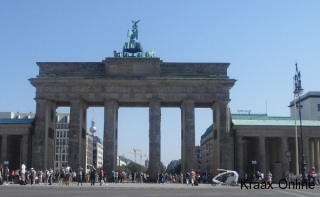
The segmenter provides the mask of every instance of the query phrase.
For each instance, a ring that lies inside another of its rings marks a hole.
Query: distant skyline
[[[309,91],[319,91],[320,55],[320,16],[319,12],[320,2],[316,0],[302,1],[298,0],[268,1],[242,0],[244,1],[226,0],[222,1],[208,0],[147,1],[147,0],[134,1],[69,0],[65,1],[41,0],[26,1],[10,0],[1,0],[0,5],[0,22],[3,28],[0,32],[1,76],[1,93],[0,112],[35,112],[35,89],[28,80],[37,76],[39,72],[36,62],[100,62],[107,57],[112,57],[114,49],[121,52],[124,42],[128,41],[127,32],[132,26],[131,20],[139,20],[139,40],[142,44],[144,51],[155,50],[155,56],[166,62],[221,62],[230,63],[227,76],[237,80],[234,87],[230,90],[230,108],[232,113],[238,113],[238,110],[251,110],[251,113],[267,113],[272,116],[290,116],[289,104],[293,99],[293,77],[295,73],[295,65],[297,61],[302,77],[302,87],[305,93]],[[143,154],[148,154],[148,108],[119,108],[119,142],[118,153],[134,161],[133,148],[140,148]],[[166,166],[171,160],[180,159],[181,135],[181,113],[179,108],[162,108],[161,137],[161,159]],[[196,109],[196,145],[200,145],[200,137],[212,123],[212,109]],[[103,108],[96,106],[94,116],[97,128],[96,136],[103,137]],[[94,110],[90,107],[87,111],[87,129],[89,130]],[[68,112],[66,108],[58,108],[57,112]]]

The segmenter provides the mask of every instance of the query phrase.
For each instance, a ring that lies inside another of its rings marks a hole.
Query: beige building
[[[212,176],[217,174],[216,168],[229,169],[238,171],[240,178],[247,176],[250,179],[253,173],[258,170],[266,174],[269,170],[273,175],[275,181],[285,177],[286,172],[301,173],[302,159],[302,147],[305,158],[307,171],[314,166],[316,171],[320,171],[320,151],[319,147],[320,137],[320,122],[317,117],[319,113],[318,109],[320,101],[318,92],[310,92],[301,96],[301,103],[303,107],[302,119],[301,123],[302,127],[300,127],[299,116],[295,121],[294,116],[288,117],[273,117],[266,114],[230,114],[228,137],[222,139],[218,147],[216,142],[219,134],[216,130],[217,126],[211,125],[201,137],[201,173],[205,173]],[[217,165],[216,158],[225,158],[228,165]],[[292,113],[294,111],[293,102],[290,105]],[[296,151],[296,138],[298,143],[298,151]],[[301,130],[303,135],[303,140],[301,140]],[[307,120],[303,116],[310,118]]]
[[[9,169],[19,169],[22,161],[26,164],[27,168],[33,167],[32,158],[32,152],[33,150],[31,145],[32,141],[32,135],[34,131],[34,113],[28,113],[0,112],[0,144],[1,142],[0,151],[0,164],[8,165]]]
[[[301,96],[300,100],[301,104],[301,118],[304,120],[320,120],[320,91],[311,91]],[[296,112],[294,109],[294,101],[291,101],[289,106],[290,108],[290,110],[291,118],[294,119],[296,113],[296,118],[299,119],[299,115],[297,105],[296,106]],[[296,102],[298,102],[298,98],[297,97]]]

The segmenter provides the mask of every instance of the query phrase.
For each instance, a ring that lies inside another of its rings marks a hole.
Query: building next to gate
[[[275,117],[264,114],[231,114],[230,125],[230,134],[234,139],[232,143],[232,148],[235,156],[229,161],[234,163],[231,170],[237,170],[241,178],[248,177],[250,180],[255,171],[260,171],[266,174],[269,170],[273,175],[275,181],[285,177],[287,172],[295,173],[297,169],[301,170],[301,148],[298,149],[298,169],[296,161],[296,123],[298,128],[297,131],[298,146],[300,146],[301,138],[299,119],[295,120],[294,112],[291,108],[291,117]],[[301,97],[301,103],[303,107],[302,119],[303,145],[307,171],[314,167],[318,173],[320,169],[319,149],[320,135],[320,122],[319,118],[320,108],[317,107],[320,105],[320,96],[319,92],[309,92]],[[215,175],[216,171],[215,164],[215,148],[214,144],[218,134],[212,124],[201,137],[201,172],[204,174]],[[303,115],[311,119],[306,121]],[[219,154],[227,154],[227,151],[223,151]],[[291,102],[289,107],[293,108],[293,102]],[[225,166],[219,166],[223,168],[228,168]]]
[[[0,112],[0,152],[1,164],[7,165],[12,170],[20,168],[21,162],[25,163],[28,169],[37,165],[33,161],[33,150],[32,144],[34,131],[35,113],[28,113]],[[56,113],[56,126],[53,134],[55,143],[54,148],[54,155],[53,159],[54,163],[50,167],[55,171],[67,166],[68,166],[68,155],[69,127],[70,115],[67,113]],[[84,168],[89,171],[91,165],[96,164],[100,167],[102,166],[102,161],[103,147],[100,138],[93,136],[87,132],[86,135],[86,154],[85,152],[86,162]]]
[[[69,114],[65,113],[57,113],[56,116],[55,138],[55,154],[54,165],[53,170],[59,170],[63,167],[66,167],[68,164],[68,148],[69,130],[69,126],[70,118]]]
[[[32,142],[32,136],[34,132],[34,113],[22,113],[16,112],[18,113],[8,112],[0,112],[0,144],[1,142],[0,151],[0,164],[8,165],[10,170],[20,169],[21,162],[23,162],[28,166],[32,165],[32,156],[33,147],[31,146]]]
[[[94,163],[96,167],[99,168],[103,167],[103,147],[102,143],[103,144],[101,139],[97,136],[93,136],[93,165]]]

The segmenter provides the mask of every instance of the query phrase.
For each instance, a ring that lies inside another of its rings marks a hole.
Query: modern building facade
[[[97,136],[93,136],[93,163],[97,166],[95,167],[99,168],[103,167],[103,147],[102,140]]]
[[[86,159],[85,163],[86,169],[85,167],[86,171],[86,172],[90,172],[89,171],[91,168],[91,166],[96,165],[93,160],[93,145],[94,139],[92,135],[88,132],[86,134],[86,147],[85,151],[86,149],[85,155],[83,155]]]
[[[9,166],[9,169],[19,169],[22,161],[26,164],[28,169],[36,166],[33,161],[33,152],[36,151],[32,148],[34,129],[34,123],[36,117],[34,113],[28,113],[0,112],[0,163]],[[70,114],[66,113],[56,113],[56,125],[53,131],[54,146],[52,149],[54,157],[53,158],[53,166],[48,166],[56,170],[58,170],[69,165],[68,158],[69,130]],[[90,133],[86,133],[86,151],[84,156],[86,157],[86,163],[85,165],[88,170],[92,164],[98,164],[98,168],[102,166],[103,147],[101,141],[98,137],[92,137]],[[96,160],[93,159],[94,149],[96,150],[97,156]]]
[[[59,170],[63,167],[66,167],[68,164],[68,154],[69,134],[69,126],[70,118],[69,114],[65,113],[58,113],[57,115],[56,113],[56,118],[55,137],[55,151],[54,170]]]

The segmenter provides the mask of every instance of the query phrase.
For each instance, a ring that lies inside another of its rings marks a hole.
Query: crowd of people
[[[22,162],[20,170],[9,170],[8,166],[3,167],[0,163],[0,185],[4,184],[7,185],[10,183],[31,184],[46,184],[50,185],[55,184],[64,185],[74,184],[81,185],[84,183],[90,183],[94,186],[96,182],[101,185],[110,180],[111,183],[130,183],[128,182],[144,183],[148,178],[148,174],[141,172],[133,172],[117,171],[113,170],[109,176],[102,168],[97,169],[95,166],[91,166],[89,172],[86,172],[80,165],[75,169],[71,169],[71,167],[67,166],[55,171],[51,168],[44,170],[36,170],[32,167],[28,170],[24,162]],[[159,184],[170,183],[187,183],[187,187],[190,183],[192,186],[196,185],[200,182],[205,183],[209,183],[208,178],[206,175],[201,176],[192,169],[190,172],[178,174],[164,173],[157,173],[157,181]],[[254,182],[262,182],[273,183],[272,174],[269,170],[266,174],[257,170],[253,175],[252,178]],[[313,182],[316,184],[320,184],[320,175],[316,173],[315,168],[313,167],[308,171],[307,178],[307,182]],[[296,176],[292,173],[286,172],[286,181],[303,180],[301,175]],[[244,178],[248,180],[248,177]]]

